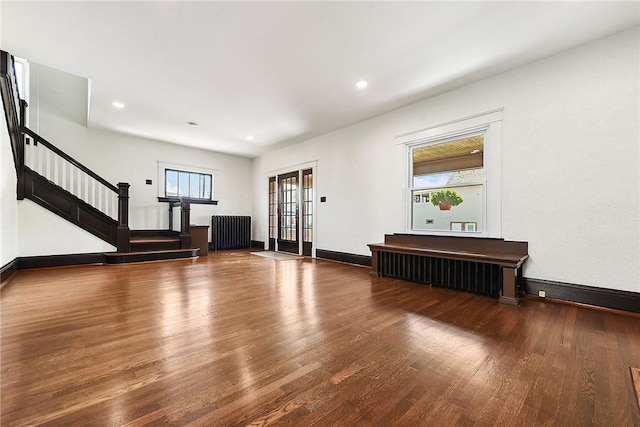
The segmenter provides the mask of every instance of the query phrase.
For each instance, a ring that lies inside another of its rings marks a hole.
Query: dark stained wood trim
[[[190,249],[168,250],[141,252],[119,253],[115,252],[56,255],[37,256],[25,257],[19,257],[15,260],[13,268],[17,270],[36,268],[54,267],[93,264],[115,264],[122,263],[156,261],[199,257],[199,249],[195,248]],[[3,281],[5,276],[4,269],[10,270],[10,263],[3,267],[2,273]]]
[[[527,294],[537,296],[540,290],[544,290],[547,298],[573,302],[595,306],[640,313],[640,293],[587,286],[525,277],[524,284]]]
[[[190,225],[191,235],[191,247],[200,249],[199,256],[208,256],[208,251],[210,243],[209,240],[209,225]]]
[[[446,251],[453,251],[475,253],[493,253],[502,254],[525,255],[528,253],[528,242],[509,241],[499,238],[488,238],[461,236],[446,236],[397,233],[393,234],[385,234],[384,243],[372,245],[394,245],[408,248],[412,247],[418,249],[436,249]]]
[[[180,241],[180,249],[187,249],[192,247],[192,240],[190,228],[191,227],[190,218],[190,203],[187,201],[182,201],[181,204],[180,218],[181,222]]]
[[[18,269],[18,262],[17,258],[16,258],[0,268],[0,282],[2,285],[6,284],[9,280],[11,278],[15,275]]]
[[[116,236],[116,245],[118,252],[128,252],[131,250],[130,243],[130,230],[128,225],[129,209],[129,190],[130,184],[122,182],[119,182],[117,187],[118,189],[118,216]]]
[[[86,253],[82,254],[51,255],[41,256],[18,257],[18,269],[40,268],[47,267],[52,267],[76,265],[95,264],[104,264],[105,260],[105,256],[104,253]]]
[[[316,257],[330,260],[353,264],[370,267],[371,265],[371,256],[360,255],[348,253],[327,250],[317,249],[316,252]]]
[[[117,245],[117,237],[118,225],[116,221],[92,206],[33,171],[25,166],[25,197],[94,235],[114,246]]]
[[[219,200],[207,200],[190,198],[168,197],[158,197],[158,202],[177,204],[183,201],[192,204],[218,205]]]
[[[121,253],[104,253],[106,263],[109,264],[134,263],[139,262],[162,261],[167,260],[191,258],[195,258],[199,256],[200,248],[191,248],[187,249],[170,250],[154,251],[137,252]]]
[[[251,240],[251,248],[260,249],[264,249],[265,245],[265,244],[263,241]]]
[[[302,239],[302,255],[311,257],[313,248],[313,200],[313,168],[308,169],[302,170],[302,179],[300,185],[302,192],[302,204],[301,208],[302,216],[300,217],[301,221],[301,228],[300,232]],[[305,240],[307,229],[311,232],[310,240]],[[310,177],[309,187],[305,181],[307,177]],[[310,217],[310,222],[305,218]],[[310,227],[305,227],[308,223]]]
[[[179,232],[174,230],[166,229],[157,229],[159,230],[151,229],[140,229],[136,230],[131,230],[131,237],[144,236],[166,236],[179,237]]]
[[[278,190],[275,176],[271,176],[273,177],[269,177],[268,184],[268,225],[267,229],[269,238],[268,239],[268,250],[275,251],[275,246],[276,238],[278,231],[278,215],[277,211],[278,207],[278,199],[277,201]],[[275,206],[275,215],[273,209]],[[273,237],[272,234],[272,226],[273,228]]]
[[[412,246],[405,246],[401,244],[368,244],[372,251],[389,252],[431,257],[463,260],[499,265],[503,267],[518,268],[526,261],[528,255],[500,253],[501,252],[475,252],[463,250],[432,248],[427,248]]]
[[[15,81],[15,74],[13,64],[13,56],[4,51],[0,50],[0,93],[4,107],[5,118],[10,139],[11,146],[14,159],[14,163],[18,179],[20,180],[24,163],[24,147],[20,130],[19,107],[16,103],[17,88],[14,83]]]

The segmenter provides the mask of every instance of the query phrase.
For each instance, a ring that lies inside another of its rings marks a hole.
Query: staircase
[[[130,252],[121,253],[119,252],[105,254],[105,263],[110,264],[133,262],[156,261],[160,260],[190,258],[199,256],[199,249],[189,248],[182,248],[181,236],[179,232],[168,230],[131,230],[129,239],[130,247]]]
[[[129,209],[129,184],[123,182],[113,185],[60,149],[25,126],[25,116],[27,103],[19,98],[12,57],[8,52],[0,51],[0,87],[17,175],[17,200],[28,199],[45,208],[117,248],[117,252],[104,253],[106,264],[162,260],[198,257],[199,249],[192,248],[189,221],[190,207],[188,202],[181,202],[181,230],[130,230],[128,225]]]

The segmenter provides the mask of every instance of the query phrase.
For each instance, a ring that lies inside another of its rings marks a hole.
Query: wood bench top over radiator
[[[386,234],[384,243],[377,243],[368,245],[372,252],[372,275],[381,276],[382,267],[379,252],[386,252],[474,262],[501,266],[502,272],[502,288],[500,292],[500,302],[517,305],[519,302],[517,293],[518,275],[520,268],[528,257],[528,242],[505,241],[504,239],[449,236],[417,235],[411,234]]]

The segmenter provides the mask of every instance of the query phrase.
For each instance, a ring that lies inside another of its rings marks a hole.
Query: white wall
[[[368,255],[367,243],[381,242],[385,233],[406,231],[404,148],[395,144],[396,136],[498,108],[504,108],[502,127],[502,235],[505,239],[528,241],[530,258],[523,273],[526,277],[640,292],[639,144],[640,90],[639,27],[632,29],[497,76],[464,87],[338,131],[254,159],[254,239],[267,240],[267,176],[269,172],[317,159],[316,196],[327,196],[327,203],[319,203],[315,220],[317,248]]]
[[[17,180],[10,140],[7,128],[4,112],[4,105],[0,102],[3,106],[2,116],[0,116],[0,200],[2,204],[2,208],[0,211],[0,267],[2,267],[16,258],[18,253],[17,217],[18,205],[16,197],[16,186]]]
[[[191,205],[191,224],[210,225],[212,215],[251,215],[252,202],[251,197],[251,159],[228,155],[95,129],[86,128],[73,121],[40,108],[39,115],[40,135],[115,185],[119,182],[127,182],[131,185],[129,223],[131,229],[168,229],[168,204],[157,202],[158,192],[158,161],[191,167],[217,170],[214,185],[214,198],[219,200],[219,205]],[[29,200],[20,204],[20,256],[52,254],[63,254],[105,251],[104,242],[69,224],[75,232],[68,228],[67,224],[61,225],[58,217],[49,215],[42,207],[25,205]],[[47,231],[61,226],[76,236],[68,239],[57,239],[58,233]],[[153,185],[145,185],[145,179],[152,179]]]
[[[108,252],[115,251],[116,248],[44,208],[29,200],[26,199],[18,202],[18,217],[19,247],[18,256],[22,257],[29,256],[37,256]]]

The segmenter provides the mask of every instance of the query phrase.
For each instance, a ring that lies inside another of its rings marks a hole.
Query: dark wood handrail
[[[97,181],[117,194],[119,191],[117,187],[110,183],[70,156],[34,132],[24,126],[21,131],[33,138],[36,142],[45,146],[52,151]]]
[[[20,121],[18,107],[16,104],[16,96],[18,89],[15,83],[15,73],[13,65],[13,57],[8,53],[4,51],[0,51],[0,91],[2,94],[2,101],[4,105],[5,117],[7,124],[14,160],[15,166],[19,181],[23,172],[24,160],[24,150],[20,133],[19,122]]]

